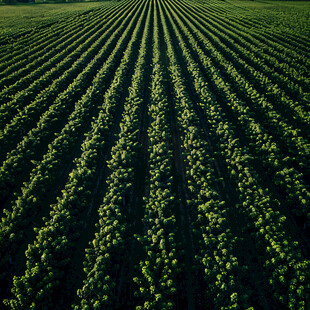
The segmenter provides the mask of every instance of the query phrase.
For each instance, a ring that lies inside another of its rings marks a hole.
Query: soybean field
[[[99,2],[0,6],[0,245],[0,279],[1,309],[25,310],[154,309],[201,310],[234,309],[310,309],[310,3],[306,1],[188,0],[123,0],[119,2]]]

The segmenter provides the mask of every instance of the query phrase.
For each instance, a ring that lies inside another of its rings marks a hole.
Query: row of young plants
[[[234,32],[228,29],[226,24],[220,25],[215,21],[206,18],[206,15],[201,15],[193,9],[189,14],[193,17],[192,21],[198,29],[210,39],[217,49],[220,47],[221,52],[225,52],[226,58],[234,62],[234,66],[238,68],[259,90],[267,95],[274,103],[281,102],[281,108],[283,109],[285,105],[296,114],[300,114],[299,118],[308,117],[303,108],[306,104],[303,102],[304,92],[310,86],[305,74],[301,75],[296,72],[291,72],[289,64],[279,63],[278,59],[259,50],[263,45],[253,47],[252,43],[243,39],[238,32]]]
[[[53,38],[48,46],[42,50],[40,50],[34,55],[30,58],[24,58],[16,62],[11,65],[6,67],[0,74],[0,86],[2,91],[8,87],[15,83],[20,79],[24,77],[31,72],[43,65],[57,54],[60,51],[56,48],[60,45],[66,47],[67,42],[73,42],[74,40],[73,36],[78,37],[79,32],[76,31],[76,29],[69,29],[66,31],[65,29],[62,36],[56,40]]]
[[[62,29],[66,34],[66,30],[64,30],[64,25],[67,24],[67,21],[62,23],[58,26],[44,29],[46,31],[37,31],[33,33],[33,36],[20,37],[17,42],[7,44],[2,50],[0,57],[1,64],[0,65],[0,69],[4,71],[9,67],[23,60],[25,56],[31,58],[32,52],[37,53],[44,49],[62,33]],[[67,25],[67,27],[71,28],[71,25]],[[27,49],[31,47],[31,51]],[[9,50],[10,54],[7,54]]]
[[[121,10],[120,14],[110,21],[114,23],[109,32],[109,26],[106,34],[101,37],[95,34],[87,40],[87,42],[76,49],[73,55],[69,55],[65,61],[51,71],[46,74],[46,78],[36,81],[32,86],[32,91],[28,92],[30,90],[23,91],[11,102],[16,104],[15,109],[22,109],[0,133],[0,141],[3,146],[0,152],[0,158],[3,159],[6,154],[16,147],[21,138],[30,130],[31,130],[43,113],[48,107],[52,110],[54,100],[59,101],[60,98],[70,94],[74,96],[81,92],[82,92],[91,80],[91,76],[85,75],[82,71],[89,65],[89,61],[94,60],[89,68],[93,68],[93,70],[86,70],[90,74],[96,72],[96,66],[100,66],[100,61],[104,61],[113,49],[116,41],[122,33],[121,31],[113,35],[119,25],[121,18],[123,18],[125,13]],[[67,88],[74,80],[83,78],[83,73],[84,77],[83,87],[79,87],[76,94],[72,90],[72,86]],[[36,92],[42,87],[41,85],[49,86],[35,97]],[[60,76],[51,83],[51,78],[53,75]],[[30,100],[36,98],[28,104],[23,110],[22,106]],[[122,29],[128,25],[123,24]],[[68,102],[68,112],[70,111]],[[94,61],[98,58],[98,62]],[[14,115],[13,111],[9,111]],[[102,33],[99,30],[99,35]],[[65,70],[63,74],[60,73]],[[87,49],[82,53],[85,48]],[[64,116],[67,114],[61,114]]]
[[[294,55],[299,55],[299,59],[302,59],[301,55],[305,55],[308,59],[309,57],[309,51],[305,43],[305,41],[302,45],[299,40],[289,38],[287,34],[283,35],[283,31],[281,34],[281,32],[277,34],[272,31],[266,31],[266,29],[262,29],[261,33],[266,41],[270,41],[281,46],[285,49],[289,49],[290,54]],[[309,61],[302,60],[307,64],[308,67],[309,65]],[[294,33],[295,38],[299,36],[299,34]],[[253,34],[255,35],[255,31]]]
[[[1,258],[1,266],[3,267],[13,254],[17,249],[24,232],[21,228],[25,229],[31,225],[30,220],[34,214],[38,214],[43,209],[47,188],[51,194],[55,190],[60,182],[67,165],[71,162],[77,150],[77,144],[81,139],[81,135],[87,128],[91,120],[91,116],[94,116],[94,110],[98,111],[98,107],[101,103],[103,99],[102,92],[108,88],[110,75],[108,74],[111,67],[117,63],[122,56],[123,52],[123,44],[127,45],[128,39],[130,43],[126,49],[125,56],[117,70],[115,80],[107,94],[111,96],[115,95],[114,82],[117,85],[126,78],[126,72],[124,66],[127,71],[135,56],[132,46],[137,38],[137,33],[132,37],[131,27],[136,27],[138,16],[141,12],[142,8],[127,15],[131,21],[127,31],[124,32],[113,54],[99,71],[90,90],[76,105],[76,109],[69,118],[68,122],[60,134],[49,146],[48,151],[30,174],[30,178],[28,182],[23,185],[22,192],[11,206],[11,210],[4,210],[4,216],[2,217],[0,241],[3,254]],[[106,113],[110,113],[113,111],[111,107],[107,106]],[[119,72],[124,73],[122,77]],[[120,93],[124,90],[121,88]]]
[[[18,76],[22,77],[30,73],[31,68],[35,68],[33,70],[43,64],[48,60],[55,55],[55,52],[59,52],[59,50],[63,50],[66,46],[68,39],[80,33],[82,34],[86,32],[89,27],[95,20],[99,20],[100,16],[98,16],[88,20],[82,17],[71,24],[63,25],[63,31],[59,33],[57,37],[50,39],[46,38],[47,46],[37,43],[36,47],[38,48],[37,52],[33,54],[25,55],[25,57],[20,59],[21,60],[10,59],[10,64],[8,63],[1,73],[1,85],[5,84],[7,88],[9,84],[9,80],[13,80],[14,76]],[[113,10],[107,8],[103,14],[104,15]],[[85,26],[81,29],[81,23]],[[24,42],[24,44],[29,44],[29,42]],[[12,77],[9,76],[12,74]]]
[[[91,19],[85,23],[83,28],[81,29],[78,25],[66,33],[65,31],[63,34],[58,40],[54,41],[48,46],[44,52],[34,55],[35,59],[23,59],[19,69],[14,69],[19,65],[15,63],[3,72],[4,76],[0,82],[0,88],[6,87],[0,94],[1,102],[3,104],[13,99],[18,92],[24,91],[37,80],[41,80],[39,85],[43,90],[44,84],[41,77],[53,68],[58,67],[60,62],[71,53],[73,57],[72,64],[79,54],[73,52],[95,33],[98,37],[102,35],[107,28],[107,19],[112,19],[113,15],[111,11],[106,12],[104,16],[98,16],[97,19]],[[57,77],[57,75],[51,77],[49,82]],[[33,93],[31,98],[38,92],[40,88]],[[61,70],[58,74],[62,72]]]
[[[90,309],[115,308],[125,285],[121,278],[124,274],[135,242],[132,229],[133,190],[135,186],[139,147],[137,143],[141,124],[147,65],[146,56],[150,50],[151,14],[154,10],[153,65],[151,96],[149,107],[149,173],[148,188],[145,200],[144,233],[136,237],[144,249],[140,263],[135,266],[134,284],[137,309],[170,309],[179,308],[181,275],[184,268],[182,251],[177,236],[181,236],[175,217],[179,203],[173,193],[173,141],[170,130],[168,97],[164,64],[160,61],[167,56],[174,101],[182,143],[182,157],[186,166],[186,206],[190,211],[190,226],[195,257],[193,264],[195,276],[202,280],[203,297],[209,307],[230,309],[251,307],[252,285],[245,287],[243,280],[252,278],[245,275],[247,266],[239,266],[228,214],[237,213],[247,225],[241,229],[252,240],[266,279],[279,309],[307,309],[309,297],[309,261],[305,259],[300,248],[288,231],[281,209],[286,206],[304,218],[309,212],[309,191],[300,172],[307,169],[307,156],[301,143],[296,151],[294,145],[307,140],[298,139],[290,145],[293,156],[289,158],[283,151],[287,144],[278,131],[271,132],[266,124],[258,116],[276,117],[275,128],[280,117],[267,102],[260,102],[260,94],[246,84],[266,78],[247,65],[259,63],[252,53],[247,53],[244,62],[237,61],[238,53],[230,45],[236,34],[218,35],[220,30],[211,23],[214,35],[198,25],[203,22],[202,15],[191,13],[175,2],[156,2],[153,8],[151,2],[138,3],[130,16],[129,5],[122,15],[129,15],[115,49],[98,73],[94,71],[89,79],[89,88],[78,90],[74,99],[59,97],[56,114],[51,109],[38,125],[18,147],[20,159],[10,161],[9,155],[1,173],[4,186],[3,201],[26,177],[30,177],[12,207],[2,219],[7,226],[1,232],[1,270],[6,269],[22,242],[20,231],[31,228],[33,216],[46,208],[65,183],[65,187],[48,217],[43,219],[43,226],[35,230],[37,239],[28,241],[26,274],[14,278],[13,298],[5,303],[11,309],[40,309],[55,307],[64,280],[86,221],[82,220],[90,207],[95,185],[104,168],[104,153],[109,151],[110,135],[116,125],[115,116],[121,112],[123,94],[136,56],[138,59],[128,97],[125,102],[118,140],[112,149],[108,166],[112,172],[108,179],[103,203],[100,207],[96,236],[87,251],[84,271],[88,275],[78,294],[79,301],[72,306],[76,309]],[[228,206],[218,191],[219,178],[215,177],[214,166],[217,153],[213,154],[206,138],[205,123],[210,137],[226,164],[240,204]],[[11,133],[32,125],[22,118],[17,130],[12,124],[19,124],[17,116],[11,124]],[[98,116],[92,125],[83,144],[81,136],[89,128],[92,116]],[[190,94],[193,88],[199,99],[199,110]],[[276,192],[285,193],[280,204],[274,197]],[[160,39],[159,24],[163,27],[165,45]],[[65,126],[54,141],[52,136],[61,126]],[[238,72],[244,67],[254,78]],[[262,176],[271,176],[271,181],[265,185]],[[102,99],[102,95],[114,76],[113,83]],[[9,281],[13,280],[7,271],[1,274]],[[283,133],[288,124],[280,119]],[[49,144],[48,151],[41,160],[42,151]],[[66,181],[74,156],[74,168]],[[10,143],[10,131],[6,131],[6,140]],[[253,167],[257,163],[262,165],[256,172]],[[142,41],[138,39],[145,25]],[[129,41],[124,58],[119,62]],[[32,113],[26,109],[23,117]],[[30,165],[30,159],[40,160]],[[276,189],[269,188],[270,184],[275,184]]]
[[[267,168],[273,179],[274,183],[280,186],[282,191],[287,192],[288,204],[298,215],[304,215],[303,221],[308,223],[309,219],[308,220],[310,196],[307,186],[303,180],[303,175],[294,169],[287,159],[285,153],[284,156],[274,140],[274,138],[259,125],[254,119],[249,107],[245,103],[241,101],[226,82],[221,78],[221,74],[207,57],[205,57],[199,47],[194,43],[196,42],[182,22],[179,21],[179,25],[182,29],[191,45],[199,54],[203,66],[211,80],[217,80],[216,87],[217,91],[217,95],[221,102],[225,102],[236,116],[236,118],[243,128],[246,135],[254,148],[254,152],[253,156]],[[183,51],[187,50],[187,54],[191,54],[183,41]]]
[[[260,96],[264,96],[278,113],[281,114],[285,121],[301,129],[309,139],[309,112],[307,112],[308,108],[304,99],[304,94],[309,88],[309,81],[304,82],[302,86],[292,83],[292,77],[283,76],[274,72],[275,68],[274,64],[266,73],[266,67],[261,62],[261,58],[254,55],[248,51],[248,47],[243,48],[237,43],[235,37],[231,39],[225,34],[219,34],[216,39],[218,41],[218,36],[223,43],[220,42],[215,42],[217,48],[230,61],[234,63],[234,67],[241,73],[246,76],[248,81],[251,82],[252,87],[258,91]],[[211,32],[211,39],[213,40]],[[306,79],[304,75],[303,79]]]
[[[301,54],[304,54],[306,57],[309,56],[309,52],[307,40],[308,36],[306,32],[299,28],[300,29],[296,28],[300,26],[300,24],[296,25],[295,21],[289,21],[290,26],[286,25],[285,29],[282,28],[284,27],[275,27],[276,31],[270,31],[268,34],[268,38],[272,40],[275,36],[280,43],[281,41],[285,42],[286,46],[293,49],[293,50],[297,51]],[[304,17],[303,15],[297,13],[298,19],[300,19],[301,23]],[[285,35],[283,35],[283,30],[285,30]],[[309,66],[309,62],[308,60],[308,64]]]
[[[146,88],[143,84],[146,78],[147,64],[146,62],[147,54],[150,50],[149,46],[150,40],[150,24],[152,8],[151,4],[148,4],[148,10],[138,56],[138,60],[136,64],[134,73],[129,90],[129,94],[125,101],[124,106],[118,139],[112,148],[111,153],[111,158],[108,162],[108,167],[111,173],[106,180],[107,188],[104,196],[103,203],[99,208],[99,221],[96,225],[97,229],[94,239],[90,243],[90,247],[86,249],[86,259],[84,262],[84,270],[86,274],[86,278],[83,282],[83,287],[77,291],[79,301],[75,304],[74,309],[114,309],[122,274],[121,271],[126,260],[128,260],[130,249],[132,245],[133,237],[130,233],[129,225],[127,217],[132,215],[134,206],[132,194],[135,182],[135,177],[138,158],[140,151],[140,145],[138,145],[138,137],[142,121],[142,113],[143,105],[146,105],[143,99]]]
[[[296,62],[296,58],[292,58],[283,53],[283,51],[279,52],[260,40],[255,39],[247,28],[233,27],[230,25],[233,21],[233,24],[240,25],[240,20],[236,20],[232,21],[227,25],[223,17],[215,15],[210,16],[209,12],[205,14],[201,14],[201,11],[193,10],[190,6],[186,7],[189,9],[191,13],[197,14],[205,20],[207,16],[212,25],[217,28],[218,31],[224,31],[239,44],[250,51],[258,57],[262,62],[262,60],[274,70],[286,76],[292,80],[298,83],[306,83],[306,80],[304,79],[305,69],[302,65]],[[300,61],[304,60],[298,55]],[[295,68],[292,71],[292,65]],[[209,18],[212,16],[212,19]],[[287,49],[291,50],[292,48]]]
[[[248,133],[251,138],[250,131],[252,135],[257,129],[257,134],[264,134],[263,129],[252,119],[247,120],[247,118],[252,117],[252,113],[250,112],[248,107],[243,107],[239,105],[245,104],[240,100],[238,100],[233,92],[229,93],[230,87],[227,85],[224,86],[224,82],[222,79],[221,88],[221,92],[223,101],[228,103],[231,107],[234,113],[241,113],[240,108],[245,115],[239,114],[239,121],[244,125],[244,122],[249,121],[249,124],[247,128],[246,134]],[[270,161],[274,164],[273,170],[277,168],[277,166],[282,165],[289,161],[289,158],[285,158],[277,147],[275,143],[271,141],[272,136],[265,135],[263,137],[264,142],[259,140],[261,136],[256,137],[256,140],[252,140],[253,143],[259,143],[256,147],[256,151],[262,153],[259,151],[268,151],[268,155],[263,156],[264,160],[264,164],[270,168],[271,170]],[[295,199],[300,195],[304,195],[304,197],[299,197],[299,202],[302,207],[304,207],[309,204],[306,203],[308,194],[306,193],[307,189],[303,183],[301,174],[299,174],[293,169],[285,168],[285,164],[283,168],[283,169],[289,172],[292,176],[294,181],[296,181],[296,186],[291,192],[292,196],[296,189],[296,194]],[[217,76],[220,77],[220,72],[215,70],[214,67],[210,61],[209,62],[205,61],[204,63],[209,65],[209,70],[208,72],[210,75],[213,70]],[[278,173],[285,177],[284,171],[278,168]],[[282,181],[285,185],[285,180],[278,180],[278,177],[276,183],[277,184]],[[287,188],[289,191],[291,185],[288,185]],[[288,174],[286,178],[287,182]],[[260,158],[258,155],[258,159]]]
[[[2,115],[0,125],[4,132],[1,136],[10,130],[5,127],[11,127],[16,130],[14,123],[19,122],[15,120],[22,117],[29,120],[33,123],[32,119],[25,114],[31,111],[30,107],[36,104],[36,102],[40,101],[39,107],[43,112],[50,103],[54,101],[57,96],[67,88],[87,64],[105,44],[105,40],[114,32],[111,32],[102,38],[102,34],[97,31],[91,35],[87,34],[80,40],[86,39],[85,43],[76,46],[74,41],[70,49],[71,53],[64,50],[57,55],[65,58],[56,64],[56,66],[52,66],[41,76],[36,76],[36,72],[29,74],[33,80],[30,84],[19,90],[19,83],[23,83],[23,79],[11,88],[7,88],[9,94],[3,94],[3,104],[0,108]],[[9,93],[10,91],[13,95],[12,99]],[[15,87],[19,91],[15,92]]]
[[[13,117],[23,115],[25,107],[36,105],[36,107],[41,109],[39,112],[45,109],[63,92],[67,89],[72,82],[76,79],[92,60],[99,57],[101,48],[105,48],[107,55],[112,49],[115,41],[121,32],[116,31],[120,26],[123,10],[118,15],[111,19],[111,23],[107,23],[107,27],[103,27],[102,32],[99,28],[99,35],[96,33],[86,39],[84,43],[76,48],[76,49],[55,67],[36,80],[27,88],[17,93],[13,99],[0,107],[1,117],[0,127],[1,129],[11,121]],[[31,117],[27,115],[24,119],[31,120]],[[40,104],[36,104],[38,100]],[[19,109],[21,112],[17,113]]]
[[[15,64],[17,64],[24,59],[34,60],[34,55],[42,56],[42,50],[46,54],[47,48],[51,43],[51,42],[56,41],[59,36],[64,35],[69,31],[75,29],[77,26],[81,28],[81,24],[86,23],[86,24],[93,18],[95,18],[103,13],[107,7],[103,5],[103,8],[94,11],[88,10],[79,14],[74,17],[69,16],[60,20],[59,21],[48,26],[38,26],[36,30],[24,36],[20,36],[6,46],[4,46],[0,55],[0,67],[1,71]]]
[[[225,73],[228,65],[232,65],[235,72],[232,77],[227,77],[230,84],[234,87],[236,92],[239,91],[240,95],[244,97],[244,88],[247,89],[251,88],[249,95],[257,97],[277,113],[283,122],[287,122],[288,126],[292,126],[292,130],[298,131],[298,135],[305,133],[309,138],[309,114],[303,110],[303,105],[298,103],[296,98],[291,99],[276,85],[280,83],[279,76],[275,85],[263,72],[264,70],[260,64],[259,71],[252,67],[253,62],[257,64],[261,62],[260,58],[256,57],[246,49],[242,49],[234,40],[229,40],[223,29],[212,29],[210,22],[207,22],[208,28],[198,25],[198,28],[192,25],[198,32],[196,36],[198,41],[201,41],[203,48],[207,54],[214,62],[219,67],[226,67],[222,69]],[[195,14],[195,18],[187,16],[193,23],[197,25],[197,17]],[[246,84],[239,82],[239,77],[247,82]],[[246,57],[252,61],[245,62],[242,58]],[[227,62],[227,67],[223,65],[223,60]],[[288,88],[289,82],[285,81],[286,88]],[[199,22],[202,24],[207,23],[199,19]],[[204,29],[201,33],[199,29]],[[240,50],[237,54],[235,50]]]
[[[149,173],[147,177],[147,194],[145,200],[145,212],[143,220],[144,226],[144,233],[137,237],[139,242],[141,242],[144,249],[144,257],[136,268],[136,275],[133,280],[136,284],[135,294],[137,305],[136,309],[174,309],[176,305],[177,293],[177,279],[179,278],[182,265],[179,261],[181,248],[176,239],[177,229],[175,214],[177,201],[172,190],[172,159],[171,136],[168,119],[169,109],[165,87],[163,68],[161,61],[162,54],[161,54],[159,42],[158,13],[157,3],[154,0],[153,45],[152,74],[151,77],[151,94],[150,103],[148,111],[149,118],[148,137],[148,150],[149,156],[148,161]]]
[[[293,309],[306,309],[309,298],[308,293],[309,262],[303,256],[297,242],[292,239],[286,232],[285,218],[275,208],[279,202],[272,198],[267,188],[263,188],[260,184],[259,177],[251,165],[247,148],[241,146],[239,141],[234,132],[234,127],[225,119],[225,115],[204,76],[190,54],[183,45],[182,50],[192,79],[193,85],[200,99],[200,104],[203,109],[205,119],[210,129],[211,134],[227,164],[228,169],[237,186],[236,190],[239,195],[239,201],[238,209],[247,222],[247,232],[251,235],[259,256],[259,260],[264,266],[266,275],[273,290],[274,297],[282,307]],[[211,75],[213,81],[219,84],[218,76]]]
[[[246,38],[251,42],[253,41],[254,45],[262,46],[263,43],[267,48],[263,50],[268,54],[276,56],[280,60],[284,62],[289,62],[290,68],[295,67],[298,71],[300,68],[302,72],[306,73],[309,66],[309,62],[306,58],[302,56],[304,52],[296,50],[296,46],[292,48],[291,44],[286,44],[278,40],[272,35],[266,35],[264,20],[263,25],[258,32],[257,27],[257,21],[254,21],[254,27],[248,27],[241,24],[240,19],[234,20],[233,19],[227,20],[226,16],[228,13],[227,9],[223,9],[222,14],[218,14],[218,12],[215,7],[209,6],[204,6],[198,5],[199,11],[204,12],[208,14],[212,14],[214,19],[221,19],[222,25],[226,25],[235,29],[239,32],[240,36]],[[187,5],[189,9],[192,6]],[[284,37],[282,33],[282,40]]]
[[[253,38],[250,42],[250,35],[240,37],[240,33],[235,33],[228,29],[225,30],[228,36],[242,47],[242,51],[237,48],[235,52],[240,52],[247,51],[254,55],[259,60],[258,62],[261,68],[260,70],[264,70],[266,75],[273,80],[274,84],[277,84],[281,89],[289,94],[293,98],[301,100],[303,96],[302,88],[309,88],[309,82],[306,78],[306,74],[305,68],[298,64],[292,64],[293,59],[282,53],[274,53],[273,49]],[[222,24],[220,28],[224,29]],[[249,56],[247,60],[251,61]],[[300,71],[296,69],[300,67]],[[252,62],[253,65],[256,64]]]
[[[290,10],[284,11],[280,7],[274,6],[271,10],[263,8],[251,10],[244,10],[244,7],[234,10],[234,16],[240,24],[247,28],[251,28],[252,31],[257,32],[263,32],[269,40],[273,41],[273,38],[280,39],[283,43],[288,44],[290,48],[295,47],[295,46],[291,44],[296,42],[302,51],[307,51],[307,43],[305,39],[307,38],[307,33],[302,31],[299,27],[303,22],[303,17],[300,10],[296,10],[292,16]],[[225,14],[231,5],[227,4],[226,8],[223,7],[222,13]],[[246,12],[247,18],[243,18]],[[273,14],[277,14],[277,19]],[[267,23],[270,27],[266,27]],[[277,22],[280,18],[280,23]]]
[[[227,35],[237,43],[255,54],[262,65],[266,64],[273,70],[280,73],[288,78],[289,84],[292,80],[297,85],[303,86],[305,88],[309,88],[309,83],[305,77],[308,71],[304,56],[299,55],[291,55],[292,48],[287,48],[279,50],[276,49],[271,46],[260,37],[253,36],[252,32],[243,27],[238,27],[239,21],[234,21],[235,27],[230,27],[226,22],[225,18],[213,15],[212,20],[216,19],[216,23],[213,22],[213,26],[216,27],[218,32],[224,31]],[[200,15],[203,20],[207,19],[205,15]],[[200,14],[196,10],[193,14]],[[303,93],[299,91],[299,93],[302,97]],[[293,95],[292,99],[294,99]]]
[[[35,63],[37,58],[40,58],[51,52],[51,48],[55,43],[64,41],[63,38],[67,37],[67,33],[77,33],[83,31],[95,20],[100,21],[104,16],[108,21],[108,14],[115,12],[115,10],[120,10],[122,6],[127,6],[131,2],[127,0],[116,6],[103,5],[102,7],[92,11],[87,11],[73,18],[65,18],[53,25],[48,31],[53,35],[55,31],[56,38],[54,35],[50,38],[48,34],[46,34],[42,31],[33,31],[33,37],[20,39],[13,44],[9,50],[11,53],[9,57],[6,49],[6,55],[9,61],[7,62],[2,61],[0,67],[2,71],[1,77],[6,70],[12,71],[10,70],[16,71],[28,64]],[[13,57],[13,48],[20,52],[17,58]],[[43,38],[39,41],[36,40],[37,35]],[[58,45],[55,45],[57,50]],[[5,74],[4,77],[8,75],[9,74]]]
[[[33,244],[29,244],[26,253],[26,270],[24,275],[20,277],[14,277],[13,298],[4,302],[12,309],[42,309],[46,307],[51,307],[55,304],[54,295],[58,290],[66,269],[69,264],[74,252],[74,244],[81,234],[83,227],[83,216],[87,211],[87,207],[90,200],[95,179],[96,171],[109,138],[109,134],[113,128],[114,119],[120,108],[120,101],[125,90],[124,86],[132,65],[136,56],[136,50],[142,30],[141,24],[145,18],[144,12],[147,6],[140,4],[145,7],[142,12],[138,10],[132,18],[133,22],[139,16],[136,26],[114,78],[111,86],[104,96],[104,100],[97,119],[93,121],[91,129],[82,145],[82,155],[75,162],[75,167],[69,175],[69,179],[56,204],[52,206],[49,219],[44,219],[44,225],[40,228],[35,229],[37,236]],[[129,32],[124,32],[124,36],[130,36]]]
[[[211,133],[219,135],[218,147],[221,147],[221,154],[226,160],[228,169],[235,180],[239,194],[240,203],[239,208],[248,221],[247,231],[251,234],[257,250],[260,255],[259,259],[263,264],[270,284],[273,289],[274,296],[282,306],[292,309],[307,309],[306,303],[309,298],[308,293],[309,261],[304,258],[298,243],[291,238],[286,232],[287,231],[286,218],[276,211],[279,203],[270,195],[268,188],[263,188],[260,184],[258,175],[251,166],[249,160],[248,150],[241,147],[239,141],[235,137],[229,123],[221,118],[217,120],[220,123],[214,125]],[[223,112],[212,103],[204,105],[205,112],[212,107],[213,109],[209,116],[213,118],[210,124],[214,121],[219,114],[222,118]]]
[[[10,192],[10,188],[13,188],[16,183],[17,177],[23,175],[27,175],[28,169],[31,168],[30,160],[36,160],[40,159],[40,153],[37,148],[45,150],[48,144],[54,138],[57,128],[67,121],[67,117],[71,110],[75,108],[79,109],[79,106],[75,107],[75,103],[86,90],[86,96],[94,92],[92,85],[87,89],[83,89],[89,85],[91,85],[94,75],[97,74],[97,79],[104,79],[106,84],[117,67],[119,63],[121,54],[124,50],[130,38],[130,34],[134,29],[136,20],[131,20],[128,17],[123,20],[122,26],[110,37],[109,44],[104,46],[95,57],[88,62],[87,67],[74,81],[66,91],[58,96],[54,104],[41,116],[37,126],[30,131],[17,146],[16,148],[9,153],[0,170],[0,183],[7,191],[3,190],[1,194],[4,199]],[[101,66],[104,61],[102,72],[106,72],[102,78],[98,74],[98,66]],[[127,28],[128,36],[123,34]],[[136,11],[132,10],[131,18]],[[139,7],[139,2],[135,4]],[[91,104],[88,109],[92,109]]]
[[[248,308],[246,300],[249,296],[243,296],[244,290],[236,276],[241,279],[242,267],[238,267],[238,260],[233,254],[233,237],[227,222],[227,206],[218,193],[214,185],[218,183],[214,170],[214,160],[208,154],[210,147],[203,137],[203,133],[193,104],[187,92],[181,68],[178,62],[176,54],[164,15],[161,8],[162,21],[169,60],[170,77],[173,83],[174,99],[182,142],[182,153],[186,167],[187,190],[189,197],[187,201],[190,211],[192,238],[194,242],[195,266],[195,279],[199,278],[198,273],[203,274],[204,282],[204,298],[212,308],[220,309],[235,309],[239,307]],[[171,21],[170,10],[164,7],[164,11],[167,15],[167,19]]]

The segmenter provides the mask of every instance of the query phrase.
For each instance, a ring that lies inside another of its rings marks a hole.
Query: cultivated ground
[[[1,207],[0,246],[0,297],[7,309],[240,309],[308,309],[310,305],[310,229],[310,91],[309,68],[310,2],[248,1],[125,0],[120,2],[98,2],[67,4],[37,4],[0,7],[0,201]]]

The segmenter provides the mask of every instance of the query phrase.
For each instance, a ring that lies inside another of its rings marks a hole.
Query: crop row
[[[273,34],[265,25],[275,17],[265,12],[255,16],[252,11],[225,1],[145,0],[127,0],[113,4],[105,4],[59,21],[49,28],[42,24],[35,32],[22,32],[14,44],[3,42],[0,52],[1,65],[0,94],[0,200],[2,205],[0,231],[0,284],[5,306],[10,309],[190,309],[308,309],[310,300],[309,245],[307,240],[310,224],[309,158],[310,152],[308,57],[306,36],[293,29],[286,31],[280,26]],[[5,55],[5,48],[12,51],[12,59]]]
[[[44,155],[43,159],[33,170],[30,175],[30,181],[22,188],[22,193],[11,207],[11,211],[5,210],[1,230],[1,247],[3,251],[1,266],[5,266],[8,260],[14,260],[14,255],[17,250],[17,246],[24,232],[19,230],[19,227],[26,227],[30,225],[29,218],[40,212],[40,209],[45,199],[46,188],[53,188],[53,184],[59,182],[68,159],[73,160],[72,156],[76,151],[78,141],[81,134],[87,127],[84,126],[92,120],[91,114],[96,104],[99,108],[97,121],[98,125],[101,130],[111,130],[113,113],[116,109],[116,104],[122,91],[121,85],[126,78],[126,69],[128,71],[134,56],[133,46],[136,41],[139,33],[135,30],[135,34],[130,38],[131,33],[130,28],[135,29],[137,21],[141,8],[141,3],[137,3],[140,8],[132,13],[127,17],[130,21],[127,32],[123,32],[113,52],[99,71],[93,81],[91,87],[81,100],[76,104],[76,108],[69,118],[69,121],[57,138],[50,144],[48,152]],[[126,49],[122,62],[116,71],[114,79],[110,87],[105,96],[100,92],[107,88],[110,83],[111,76],[108,73],[119,60],[124,46]],[[87,163],[86,158],[84,163],[84,153],[88,154],[89,152],[85,146],[92,148],[87,138],[86,144],[81,146],[82,154],[80,165]],[[103,139],[105,135],[99,133],[93,137],[95,145],[100,145],[104,142],[99,143],[96,139]],[[93,124],[90,134],[97,131]],[[102,118],[108,123],[105,127],[102,123]],[[69,179],[75,176],[75,173],[69,175]],[[74,185],[68,185],[68,191],[71,192],[70,188]],[[91,163],[96,167],[95,161]],[[75,188],[79,190],[84,186]],[[5,249],[11,249],[7,253]],[[75,180],[71,180],[74,184]]]

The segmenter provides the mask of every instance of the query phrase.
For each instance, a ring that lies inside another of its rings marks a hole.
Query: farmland
[[[0,280],[1,308],[10,309],[260,309],[310,309],[310,303],[310,21],[310,2],[190,0],[125,0],[118,2],[32,5],[1,6],[0,61],[0,193],[1,216],[0,237]]]

